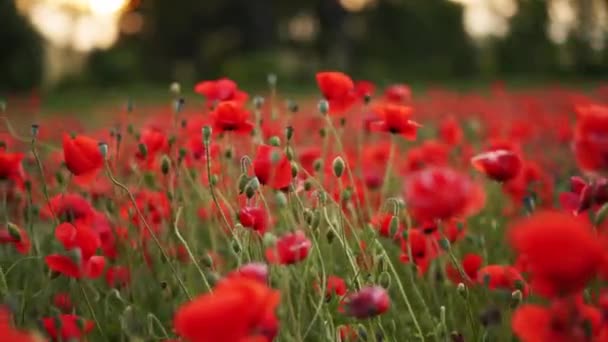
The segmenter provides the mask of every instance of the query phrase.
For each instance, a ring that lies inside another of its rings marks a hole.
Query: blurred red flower
[[[405,106],[388,103],[376,107],[374,110],[379,119],[371,123],[371,130],[386,132],[393,134],[398,134],[403,136],[409,140],[415,140],[417,135],[417,130],[421,125],[410,119],[413,112],[413,108]]]
[[[94,323],[91,321],[72,314],[62,314],[57,317],[46,317],[42,319],[42,323],[46,331],[53,340],[59,340],[66,341],[74,339],[79,340],[94,329]]]
[[[262,185],[268,185],[274,189],[279,190],[287,190],[292,180],[292,172],[291,165],[284,152],[280,148],[268,145],[259,145],[257,151],[255,158],[253,161],[253,167],[255,175]]]
[[[475,156],[471,159],[471,163],[475,169],[483,173],[490,179],[500,182],[505,182],[517,177],[522,168],[522,161],[519,155],[515,152],[509,150],[500,149],[481,153]]]
[[[205,96],[210,107],[216,102],[227,101],[235,101],[241,103],[247,102],[248,94],[238,88],[237,83],[227,78],[221,78],[217,80],[207,81],[203,81],[196,84],[194,90],[197,93]]]
[[[354,83],[350,77],[344,73],[331,71],[329,72],[320,72],[316,74],[316,78],[318,86],[325,99],[329,102],[329,114],[339,114],[343,113],[352,107],[357,100],[357,94]]]
[[[79,135],[72,137],[67,134],[63,134],[63,150],[66,166],[70,172],[76,176],[87,176],[91,177],[95,175],[97,171],[103,167],[104,158],[100,151],[98,141],[90,137]]]
[[[266,250],[266,258],[270,263],[287,264],[293,264],[302,261],[307,257],[312,246],[311,242],[302,230],[298,230],[292,233],[288,233],[279,238],[275,246]]]
[[[254,127],[253,123],[249,121],[250,113],[244,108],[242,104],[235,101],[227,101],[225,102],[220,102],[214,110],[210,114],[214,130],[219,133],[227,131],[233,131],[239,133],[250,133]]]

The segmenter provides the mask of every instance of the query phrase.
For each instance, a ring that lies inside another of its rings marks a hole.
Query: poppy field
[[[93,117],[66,118],[59,115],[25,115],[8,101],[1,105],[0,162],[1,223],[0,230],[0,341],[169,341],[214,342],[325,341],[439,341],[608,342],[608,179],[602,176],[608,169],[608,88],[600,86],[584,91],[557,85],[516,91],[497,83],[477,91],[459,92],[437,89],[414,94],[406,83],[381,86],[334,71],[316,73],[316,93],[298,100],[285,97],[275,76],[269,76],[267,92],[248,92],[228,78],[200,82],[186,92],[177,82],[171,85],[164,105],[138,106],[136,100]]]

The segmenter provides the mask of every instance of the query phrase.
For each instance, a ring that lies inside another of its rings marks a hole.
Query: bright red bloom
[[[2,337],[2,341],[7,342],[29,342],[44,341],[38,337],[33,334],[28,332],[17,330],[12,324],[12,320],[11,315],[9,311],[6,307],[0,307],[0,336]]]
[[[109,268],[106,272],[105,279],[109,287],[121,287],[128,286],[131,281],[131,274],[129,268],[124,266],[114,266]]]
[[[329,275],[327,278],[327,285],[325,289],[325,296],[326,300],[330,300],[330,299],[335,296],[341,297],[347,294],[347,286],[345,280],[337,276],[333,275]],[[313,285],[316,291],[321,291],[319,282],[315,281]]]
[[[348,296],[345,303],[345,314],[360,319],[368,318],[382,314],[390,308],[390,299],[387,292],[384,288],[377,286],[372,287],[364,287],[358,292]]]
[[[386,88],[384,95],[385,99],[390,102],[394,102],[398,103],[409,102],[411,99],[411,90],[409,86],[404,84],[395,84]]]
[[[64,159],[67,167],[71,173],[77,176],[94,176],[98,170],[103,167],[104,159],[99,148],[98,141],[90,137],[79,135],[73,138],[67,134],[63,134],[63,147]]]
[[[60,292],[62,293],[57,293],[53,298],[53,305],[57,308],[61,310],[63,312],[70,312],[74,307],[71,299],[69,293],[65,292]]]
[[[49,200],[49,205],[44,207],[41,211],[41,218],[50,219],[55,215],[62,222],[71,222],[76,224],[85,223],[89,223],[93,220],[95,212],[90,202],[89,202],[79,194],[74,194],[67,193],[56,195]]]
[[[225,102],[220,102],[214,110],[210,114],[214,129],[218,132],[233,131],[241,133],[250,133],[254,127],[253,123],[249,121],[250,113],[244,108],[242,104],[234,101],[227,101]]]
[[[318,72],[316,76],[317,83],[324,97],[329,103],[330,114],[340,114],[351,108],[357,100],[357,95],[354,83],[350,77],[343,73],[339,72]]]
[[[485,195],[480,185],[472,181],[467,175],[461,174],[449,168],[430,168],[411,174],[406,178],[404,187],[405,195],[405,202],[408,204],[410,213],[418,220],[423,222],[437,220],[437,219],[446,220],[453,218],[462,218],[475,213],[482,207],[485,201]]]
[[[284,152],[280,148],[268,145],[259,145],[255,158],[253,161],[253,167],[255,175],[262,185],[268,185],[273,188],[279,190],[283,190],[288,188],[292,179],[292,172],[291,165]]]
[[[153,163],[158,155],[162,153],[167,152],[169,148],[169,143],[166,134],[159,129],[154,127],[150,127],[142,129],[140,136],[139,143],[144,145],[146,149],[145,154],[140,150],[137,151],[136,156],[139,160],[147,161],[147,166],[150,167],[154,165]]]
[[[94,324],[92,321],[84,319],[73,314],[62,314],[58,317],[46,317],[42,319],[43,326],[52,339],[66,341],[73,339],[79,340],[94,329]]]
[[[522,275],[515,267],[507,265],[498,265],[494,264],[492,265],[488,265],[478,270],[477,275],[477,282],[488,287],[490,289],[496,290],[497,289],[510,291],[511,292],[520,289],[524,297],[529,292],[525,281]]]
[[[3,150],[0,150],[0,181],[5,180],[9,180],[14,182],[20,185],[24,181],[25,175],[22,164],[23,159],[24,155],[21,153],[8,153]]]
[[[9,224],[9,227],[0,230],[0,244],[4,244],[11,243],[20,254],[27,255],[31,248],[31,242],[28,235],[26,231],[14,225]]]
[[[596,275],[601,266],[603,255],[602,247],[587,221],[562,212],[541,211],[515,224],[509,232],[509,240],[511,245],[519,255],[520,261],[526,272],[530,273],[532,289],[539,294],[550,297],[576,293],[584,288],[588,282]]]
[[[449,116],[441,121],[439,127],[439,136],[441,140],[446,144],[453,146],[461,143],[463,139],[463,133],[462,129],[457,121],[454,116]]]
[[[399,234],[405,229],[402,223],[398,223],[396,231],[391,232],[391,227],[390,227],[393,216],[392,214],[385,213],[383,214],[379,214],[374,216],[371,221],[372,226],[376,229],[381,236],[389,238],[393,237],[397,234]]]
[[[311,242],[302,230],[298,230],[294,232],[286,234],[279,238],[275,247],[267,250],[266,255],[267,260],[272,263],[287,264],[293,264],[302,261],[307,257],[312,246]]]
[[[437,255],[437,249],[431,244],[431,240],[421,231],[417,229],[411,229],[407,231],[407,238],[401,238],[401,248],[400,261],[404,263],[408,263],[412,261],[416,265],[419,274],[423,275],[427,272],[431,262]]]
[[[248,341],[252,338],[261,341],[271,341],[276,334],[278,324],[275,311],[279,303],[279,293],[256,280],[252,280],[244,277],[226,278],[218,284],[212,293],[205,294],[181,306],[177,311],[174,317],[174,327],[177,334],[190,342],[241,342]]]
[[[596,105],[589,105],[576,108],[578,116],[574,134],[574,148],[577,161],[580,168],[585,171],[599,171],[608,169],[608,107]]]
[[[533,304],[526,304],[517,308],[513,315],[511,324],[513,331],[522,342],[544,342],[548,341],[557,342],[574,342],[601,341],[603,340],[593,338],[598,336],[602,322],[601,313],[597,308],[584,304],[579,300],[566,299],[553,302],[550,307],[544,307]]]
[[[561,193],[559,197],[560,203],[564,209],[570,210],[575,214],[579,214],[595,206],[600,206],[608,202],[608,179],[604,178],[598,178],[587,183],[585,180],[579,177],[572,177],[570,180],[570,191]]]
[[[242,103],[246,102],[248,98],[248,94],[243,91],[239,90],[237,84],[233,81],[227,78],[223,78],[213,81],[203,81],[198,83],[194,88],[195,92],[205,96],[208,102],[209,106],[212,106],[214,102],[231,101]]]
[[[257,207],[244,207],[239,210],[238,214],[239,220],[245,228],[250,228],[255,231],[261,234],[264,234],[268,228],[269,222],[269,218],[267,213],[265,209]]]
[[[475,156],[471,159],[471,164],[479,171],[485,174],[489,178],[499,182],[505,182],[517,177],[522,168],[522,161],[518,154],[509,150],[500,149],[482,153]]]
[[[355,91],[357,95],[359,98],[363,98],[366,96],[372,96],[374,93],[376,88],[374,84],[373,83],[369,81],[359,80],[354,83]]]
[[[380,106],[375,109],[375,113],[378,115],[379,119],[371,124],[371,129],[379,131],[402,135],[409,140],[416,140],[417,130],[421,125],[410,119],[414,110],[410,107],[388,103]]]
[[[477,281],[478,277],[478,272],[481,267],[483,263],[483,259],[480,255],[472,253],[468,253],[463,257],[461,266],[468,279],[463,278],[457,268],[451,263],[446,264],[446,274],[448,278],[452,283],[457,284],[461,283],[470,284]]]

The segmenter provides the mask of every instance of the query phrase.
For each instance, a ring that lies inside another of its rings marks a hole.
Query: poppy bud
[[[204,266],[208,268],[212,268],[214,264],[213,258],[208,254],[206,254],[201,260],[201,262]]]
[[[311,223],[311,227],[314,229],[318,228],[320,224],[321,220],[321,214],[319,211],[315,211],[313,214],[313,218]]]
[[[127,127],[127,133],[129,133],[131,135],[135,134],[134,133],[134,128],[133,124],[129,124]]]
[[[320,100],[318,104],[318,108],[319,112],[323,115],[327,115],[329,113],[330,107],[329,103],[327,100],[323,99],[324,100]]]
[[[32,138],[37,138],[39,133],[39,125],[37,124],[32,124],[31,127],[31,134]]]
[[[269,232],[266,232],[263,237],[263,243],[266,248],[275,246],[277,241],[277,237],[273,234]]]
[[[174,135],[172,135],[168,140],[168,144],[170,147],[174,145],[177,140],[177,137]]]
[[[170,160],[168,156],[167,155],[163,155],[161,161],[161,173],[162,171],[163,175],[167,175],[169,173],[170,165]]]
[[[212,176],[211,174],[210,181],[211,185],[214,186],[218,183],[218,176],[214,174]]]
[[[68,251],[68,257],[77,265],[81,265],[82,263],[82,252],[80,248],[75,248]]]
[[[181,147],[179,150],[179,159],[182,160],[186,157],[187,153],[187,150],[185,148]]]
[[[253,187],[249,186],[245,188],[245,193],[248,199],[250,199],[254,197],[256,191]]]
[[[466,286],[464,283],[459,283],[457,286],[457,291],[462,297],[466,299],[468,296],[468,294]]]
[[[287,107],[290,112],[295,113],[299,111],[299,107],[297,103],[296,102],[292,100],[288,100]]]
[[[516,307],[518,305],[522,302],[523,296],[522,291],[518,290],[516,290],[512,292],[511,297],[511,303],[512,307]]]
[[[323,161],[320,159],[316,159],[313,163],[313,167],[315,171],[315,172],[319,172],[321,169],[323,165]]]
[[[399,220],[397,216],[392,216],[390,221],[389,226],[390,235],[393,236],[396,234],[397,234],[399,227]]]
[[[248,184],[250,180],[249,176],[247,174],[243,173],[239,176],[239,178],[237,184],[239,192],[239,194],[240,194],[244,193]]]
[[[351,189],[347,188],[348,189],[344,189],[341,193],[341,200],[342,202],[346,202],[350,200],[352,197],[352,193]]]
[[[294,178],[298,175],[299,171],[299,168],[297,163],[295,162],[291,162],[291,167],[292,177]]]
[[[529,194],[523,198],[523,204],[526,211],[529,214],[533,213],[535,209],[536,205],[536,203],[534,194]]]
[[[98,144],[99,150],[104,159],[107,158],[108,154],[108,144],[104,142],[99,142]]]
[[[281,155],[278,150],[277,152],[276,149],[274,152],[273,150],[270,156],[270,159],[272,163],[273,164],[277,164],[281,159]]]
[[[347,297],[346,302],[345,313],[350,316],[360,319],[368,318],[379,315],[387,311],[390,306],[390,299],[385,289],[379,286],[374,286],[372,287],[364,287],[358,292]]]
[[[209,126],[204,126],[202,129],[203,140],[206,146],[208,143],[210,140],[210,139],[212,132],[212,128]]]
[[[313,218],[313,213],[311,209],[307,208],[305,208],[302,213],[303,216],[305,221],[308,225],[311,225]]]
[[[232,244],[232,248],[234,252],[238,254],[239,253],[242,251],[240,246],[237,241],[233,241]]]
[[[325,128],[320,128],[319,131],[319,135],[321,138],[325,138],[327,134],[327,132]]]
[[[450,334],[452,342],[464,342],[464,336],[460,333],[456,331],[452,331]]]
[[[255,108],[259,110],[263,105],[265,100],[264,99],[262,96],[255,96],[253,99],[253,103]]]
[[[440,237],[439,243],[440,247],[445,251],[451,250],[450,249],[450,242],[446,237],[442,237],[441,239]]]
[[[141,143],[138,146],[139,154],[144,158],[148,157],[147,156],[147,148],[145,144]]]
[[[391,278],[389,273],[385,271],[384,271],[380,273],[378,280],[379,285],[383,287],[384,288],[389,288],[391,284]]]
[[[32,186],[32,184],[30,180],[25,180],[24,184],[25,188],[28,192],[31,192]]]
[[[20,242],[21,240],[21,235],[18,226],[11,222],[8,222],[7,225],[8,231],[11,238],[16,242]]]
[[[287,198],[284,192],[276,192],[275,196],[277,204],[280,207],[285,207],[287,204]]]
[[[327,201],[327,193],[326,193],[323,191],[319,191],[317,195],[319,202],[321,205],[325,205]]]
[[[327,240],[330,245],[333,241],[335,237],[335,232],[334,234],[333,230],[329,230],[326,235]]]
[[[269,140],[269,145],[277,147],[281,145],[281,143],[280,138],[277,136],[272,136]]]
[[[272,87],[276,86],[276,85],[278,78],[276,74],[272,73],[271,73],[267,75],[267,80],[268,84]]]
[[[343,159],[339,156],[333,160],[333,164],[332,164],[334,175],[338,178],[340,178],[342,175],[344,171],[345,167],[345,163]]]
[[[285,129],[285,136],[287,141],[289,141],[293,138],[294,130],[293,126],[287,126]]]
[[[233,151],[232,148],[227,148],[224,153],[225,158],[229,160],[231,159],[233,155]]]
[[[58,184],[61,185],[63,184],[64,178],[62,173],[58,171],[58,172],[55,173],[55,178]]]

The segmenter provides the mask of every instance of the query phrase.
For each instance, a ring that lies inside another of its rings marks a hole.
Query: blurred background
[[[602,79],[608,75],[608,0],[175,0],[0,0],[0,91],[14,93],[25,91],[89,86],[104,87],[134,84],[165,85],[174,80],[190,85],[199,80],[227,76],[236,80],[245,87],[265,82],[268,73],[277,74],[282,84],[313,84],[314,71],[331,68],[348,71],[357,79],[371,79],[381,84],[398,81],[412,82],[467,81],[498,79],[583,80]]]

